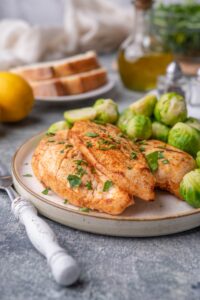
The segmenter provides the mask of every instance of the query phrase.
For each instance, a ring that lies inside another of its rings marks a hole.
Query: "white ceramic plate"
[[[101,96],[104,95],[109,92],[114,88],[115,84],[115,83],[114,79],[109,79],[107,83],[101,87],[92,91],[76,95],[63,96],[51,97],[39,97],[35,99],[40,102],[52,103],[57,102],[55,103],[62,102],[62,103],[69,102],[73,102],[77,101],[86,100],[93,98],[96,98]]]
[[[101,234],[119,236],[129,236],[133,237],[140,236],[156,236],[170,234],[187,230],[196,227],[200,225],[200,209],[194,209],[184,202],[179,200],[175,197],[166,192],[156,192],[156,201],[149,203],[136,199],[136,205],[127,209],[124,213],[118,216],[111,216],[107,214],[91,211],[87,213],[82,212],[76,207],[69,204],[64,204],[63,199],[51,192],[46,196],[42,194],[44,188],[34,175],[31,166],[31,158],[35,148],[43,134],[39,134],[23,144],[16,153],[13,159],[12,168],[12,173],[15,187],[18,192],[27,198],[36,206],[40,213],[49,218],[65,225],[78,229],[90,232]],[[32,177],[24,177],[25,174],[32,174]]]

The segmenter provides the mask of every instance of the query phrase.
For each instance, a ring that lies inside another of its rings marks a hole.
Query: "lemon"
[[[34,98],[32,90],[28,83],[21,77],[15,74],[7,72],[0,72],[0,121],[5,122],[14,122],[19,121],[26,117],[32,108],[34,102]]]

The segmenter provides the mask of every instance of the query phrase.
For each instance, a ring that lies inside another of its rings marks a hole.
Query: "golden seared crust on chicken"
[[[59,131],[55,136],[49,137],[44,137],[39,144],[36,149],[32,159],[32,168],[37,178],[46,186],[63,198],[68,200],[70,203],[80,207],[84,207],[115,215],[122,213],[126,208],[134,203],[132,197],[128,195],[128,193],[122,190],[99,171],[94,169],[86,160],[85,158],[77,148],[69,142],[67,135],[67,131]]]
[[[143,145],[144,154],[147,155],[150,153],[157,151],[159,152],[158,159],[158,167],[157,171],[155,171],[154,175],[156,179],[156,186],[164,190],[168,191],[176,196],[181,199],[181,194],[180,196],[179,189],[180,183],[184,175],[194,169],[196,165],[195,161],[192,156],[187,153],[183,151],[158,140],[147,140]]]
[[[122,189],[132,195],[134,195],[144,200],[154,200],[154,191],[155,181],[154,177],[150,171],[145,159],[142,153],[140,153],[138,146],[123,136],[117,127],[111,124],[101,125],[88,121],[80,121],[75,123],[73,127],[69,132],[69,139],[82,153],[90,163]]]

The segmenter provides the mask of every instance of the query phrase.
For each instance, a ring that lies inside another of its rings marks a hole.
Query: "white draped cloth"
[[[3,70],[20,65],[49,60],[56,59],[91,49],[101,52],[108,52],[117,48],[130,32],[133,22],[132,9],[128,8],[124,8],[117,4],[106,0],[65,0],[65,9],[63,17],[63,27],[48,27],[32,25],[22,20],[16,19],[5,19],[0,22],[0,69]]]

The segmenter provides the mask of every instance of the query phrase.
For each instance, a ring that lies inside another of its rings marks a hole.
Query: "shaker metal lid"
[[[166,71],[166,75],[168,78],[176,80],[182,77],[183,75],[180,65],[179,66],[178,62],[174,61],[168,65]]]

